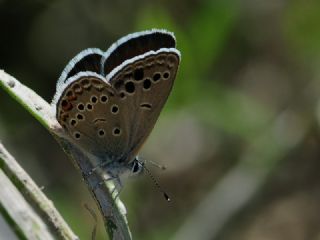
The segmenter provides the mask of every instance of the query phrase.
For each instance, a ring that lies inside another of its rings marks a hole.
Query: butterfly
[[[135,174],[140,173],[143,167],[137,156],[140,149],[152,130],[171,91],[176,77],[180,61],[180,53],[176,48],[176,42],[173,34],[165,30],[152,30],[140,32],[127,35],[116,42],[105,52],[96,48],[90,48],[81,52],[70,61],[63,71],[57,83],[56,93],[52,102],[57,120],[75,145],[110,176],[117,179],[120,174],[127,172]]]

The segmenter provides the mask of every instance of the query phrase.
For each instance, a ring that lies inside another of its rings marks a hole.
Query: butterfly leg
[[[97,183],[93,188],[94,192],[98,187],[102,186],[105,182],[111,181],[117,178],[115,177],[109,177]],[[112,192],[114,191],[113,189]]]
[[[115,185],[113,189],[111,191],[111,195],[113,199],[114,200],[112,204],[115,204],[116,201],[119,196],[121,191],[123,187],[123,186],[119,177],[112,176],[108,178],[107,178],[102,181],[98,182],[94,188],[94,190],[105,183],[107,181],[111,181],[109,180],[115,181]]]
[[[123,187],[123,185],[119,177],[112,176],[110,177],[109,177],[99,182],[95,185],[93,189],[95,190],[100,186],[101,186],[105,183],[109,181],[114,181],[115,179],[115,185],[111,192],[112,195],[114,195],[114,192],[118,189],[119,189],[117,195],[116,193],[115,200],[119,195],[119,193]]]
[[[112,191],[112,196],[113,196],[115,191],[117,190],[116,194],[114,198],[115,202],[116,201],[120,194],[123,188],[123,185],[119,177],[115,177],[116,181],[116,182],[118,186],[115,186],[113,190]]]

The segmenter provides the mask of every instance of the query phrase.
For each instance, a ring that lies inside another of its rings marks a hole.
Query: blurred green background
[[[177,48],[181,51],[182,61],[173,91],[154,130],[141,152],[142,157],[168,166],[166,171],[149,167],[162,186],[171,195],[172,201],[167,204],[148,176],[128,179],[121,193],[121,198],[127,206],[129,221],[134,239],[151,240],[170,239],[174,240],[189,239],[285,240],[320,239],[320,150],[319,113],[320,71],[320,2],[316,0],[305,1],[301,0],[249,0],[241,1],[231,0],[155,1],[139,0],[135,1],[71,0],[0,0],[0,67],[50,102],[55,92],[55,84],[64,67],[72,57],[85,48],[96,47],[105,50],[120,37],[132,32],[155,28],[164,28],[174,32],[177,39]],[[99,213],[80,175],[48,132],[0,88],[0,140],[49,196],[76,233],[83,239],[90,239],[94,221],[82,204],[87,204]],[[102,222],[100,218],[97,239],[107,239]]]

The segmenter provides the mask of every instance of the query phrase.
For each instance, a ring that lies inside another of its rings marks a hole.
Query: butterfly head
[[[131,175],[133,176],[137,176],[142,174],[143,172],[145,163],[138,160],[138,157],[134,157],[136,158],[133,160],[129,166],[130,168],[131,166]]]

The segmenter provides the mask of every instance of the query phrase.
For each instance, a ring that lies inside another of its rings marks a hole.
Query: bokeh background
[[[121,193],[121,198],[127,206],[129,221],[134,239],[151,240],[213,239],[226,240],[305,240],[320,239],[320,134],[319,130],[320,112],[320,2],[316,0],[269,0],[211,0],[115,1],[91,0],[0,0],[0,67],[50,101],[55,93],[55,84],[61,72],[70,59],[85,48],[96,47],[106,50],[115,40],[129,33],[152,28],[164,28],[174,32],[177,39],[177,48],[182,52],[182,61],[173,91],[154,130],[141,152],[144,158],[167,166],[166,172],[149,166],[161,185],[171,196],[173,202],[167,203],[148,176],[128,179]],[[4,91],[0,88],[0,138],[2,142],[54,202],[56,206],[81,239],[90,239],[94,221],[82,204],[87,203],[98,214],[97,209],[80,175],[48,132]],[[100,218],[97,239],[107,239],[102,222]]]

